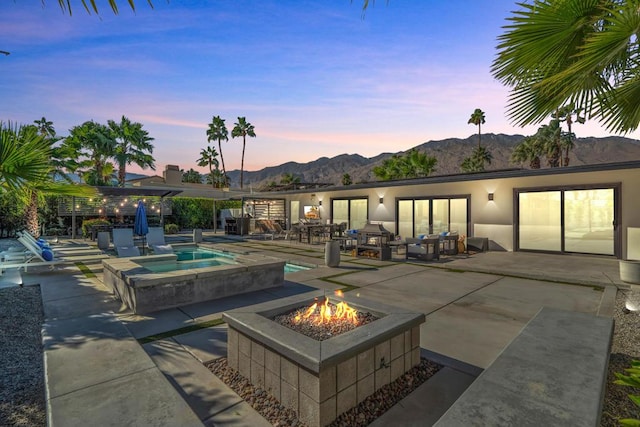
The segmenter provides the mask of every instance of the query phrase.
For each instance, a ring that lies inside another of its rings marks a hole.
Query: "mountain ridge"
[[[377,181],[372,172],[373,168],[394,155],[402,155],[412,149],[394,152],[387,152],[368,158],[358,154],[340,154],[331,158],[325,156],[306,163],[301,163],[290,161],[280,165],[267,167],[257,171],[244,171],[245,187],[259,189],[273,182],[279,183],[283,174],[292,174],[303,183],[329,183],[342,186],[342,178],[345,173],[349,174],[353,183]],[[619,136],[585,137],[576,139],[574,148],[570,154],[570,165],[596,164],[632,160],[640,160],[640,140]],[[435,157],[438,161],[435,171],[432,176],[460,173],[460,165],[465,157],[469,157],[477,145],[478,134],[473,134],[467,138],[449,138],[424,142],[412,148]],[[513,135],[487,133],[481,135],[481,144],[490,151],[493,157],[492,163],[485,170],[494,170],[518,167],[529,169],[529,164],[520,165],[509,162],[513,149],[525,136],[517,134]],[[227,171],[232,187],[239,187],[240,170]],[[542,167],[546,169],[546,159],[541,157]]]

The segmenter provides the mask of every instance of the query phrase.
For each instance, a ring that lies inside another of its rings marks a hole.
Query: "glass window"
[[[450,220],[449,231],[453,232],[457,232],[461,235],[468,235],[467,224],[468,223],[467,216],[467,199],[450,199],[449,203],[450,213],[449,211]]]
[[[398,233],[402,238],[414,236],[413,229],[413,200],[399,200],[398,203]]]
[[[549,191],[547,192],[531,192],[519,194],[519,249],[555,251],[561,251],[561,191]]]
[[[368,203],[367,199],[353,199],[349,200],[350,204],[350,228],[356,229],[360,229],[364,227],[367,223],[368,215]]]
[[[348,210],[348,200],[332,200],[332,223],[339,224],[346,221],[347,225],[349,221]]]
[[[332,222],[338,224],[342,222],[347,222],[349,229],[358,229],[362,228],[366,225],[368,217],[368,203],[367,199],[334,199],[332,202]]]
[[[426,235],[430,234],[430,209],[429,211],[430,200],[414,200],[415,212],[415,226],[414,237],[421,235]]]
[[[449,231],[449,199],[434,199],[433,202],[432,212],[433,216],[433,233],[438,234]]]
[[[290,206],[290,224],[294,224],[299,223],[300,217],[300,202],[296,200],[297,201],[291,201]]]
[[[579,190],[565,191],[564,199],[565,245],[565,251],[596,254],[614,255],[614,229],[613,225],[614,199],[614,189],[590,189],[588,190]]]

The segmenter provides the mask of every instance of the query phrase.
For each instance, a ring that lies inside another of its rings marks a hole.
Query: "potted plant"
[[[630,283],[636,284],[640,284],[640,261],[636,260],[619,260],[619,267],[620,279],[625,282]]]

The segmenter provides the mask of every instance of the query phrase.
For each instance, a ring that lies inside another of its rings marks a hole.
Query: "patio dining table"
[[[331,236],[336,228],[337,224],[304,224],[306,225],[301,225],[300,229],[299,238],[299,242],[302,242],[303,236],[304,234],[306,237],[306,242],[311,245],[313,236],[320,236],[324,235]]]

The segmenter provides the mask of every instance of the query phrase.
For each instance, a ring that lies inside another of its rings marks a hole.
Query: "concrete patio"
[[[437,262],[405,261],[403,256],[386,262],[342,256],[340,268],[324,267],[323,246],[279,241],[235,241],[208,232],[204,240],[222,248],[278,258],[291,262],[318,266],[314,269],[286,274],[284,287],[138,315],[125,311],[102,284],[102,267],[99,262],[85,265],[94,275],[81,273],[75,266],[53,270],[33,270],[22,274],[24,285],[40,283],[45,314],[44,334],[48,417],[52,426],[87,425],[88,420],[97,425],[226,425],[243,426],[270,425],[264,419],[204,367],[202,362],[226,355],[226,328],[224,324],[181,334],[179,328],[221,318],[223,311],[320,289],[330,293],[337,289],[348,291],[351,296],[403,306],[426,315],[427,321],[421,328],[419,340],[424,354],[448,366],[411,395],[376,421],[373,425],[432,425],[483,369],[487,368],[542,307],[548,307],[603,316],[612,317],[616,286],[627,287],[619,278],[617,260],[597,257],[494,252],[446,257]],[[169,337],[141,345],[137,340],[170,331]]]

